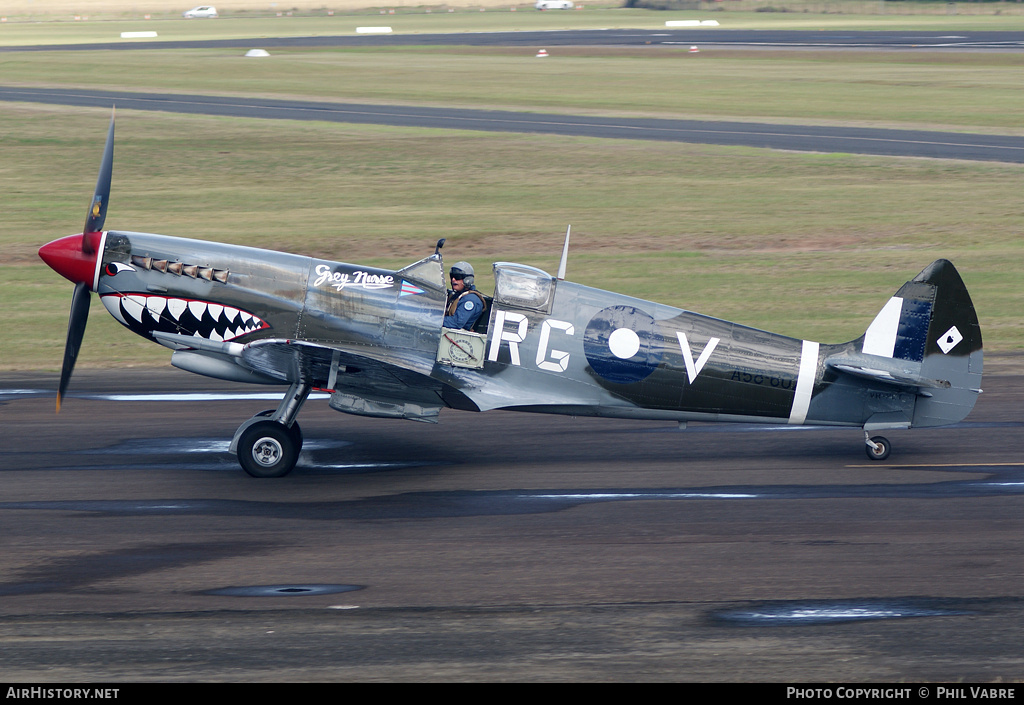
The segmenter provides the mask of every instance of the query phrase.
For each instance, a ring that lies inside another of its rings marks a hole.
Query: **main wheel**
[[[891,443],[886,437],[876,436],[870,439],[875,445],[875,447],[866,444],[865,447],[868,458],[874,461],[881,461],[887,459],[891,451]]]
[[[296,449],[296,459],[301,452],[303,444],[303,438],[300,426],[296,420],[288,429],[292,436]],[[275,413],[275,409],[268,409],[255,414],[254,417],[270,417]]]
[[[298,456],[298,446],[302,440],[297,444],[292,431],[280,423],[273,421],[263,421],[254,424],[245,430],[238,442],[237,456],[242,467],[251,476],[259,478],[281,477],[289,473],[295,466]]]

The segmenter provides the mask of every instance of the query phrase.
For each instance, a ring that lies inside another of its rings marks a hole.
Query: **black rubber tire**
[[[242,468],[250,475],[257,478],[272,478],[286,476],[295,466],[298,456],[298,452],[292,431],[276,421],[262,421],[249,426],[240,437],[237,450],[237,457]]]
[[[890,442],[887,438],[880,436],[876,436],[871,438],[872,443],[876,444],[877,448],[873,448],[869,445],[865,445],[866,453],[868,458],[873,461],[883,461],[889,457],[892,447]]]
[[[288,430],[292,437],[295,447],[296,460],[297,459],[302,449],[304,439],[298,422],[296,420]]]

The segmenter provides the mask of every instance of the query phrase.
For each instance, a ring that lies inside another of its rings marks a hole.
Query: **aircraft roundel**
[[[661,347],[656,321],[648,314],[632,306],[612,306],[604,309],[595,315],[587,325],[583,341],[584,353],[593,371],[602,378],[610,382],[624,384],[639,382],[649,376],[658,366],[661,360]]]

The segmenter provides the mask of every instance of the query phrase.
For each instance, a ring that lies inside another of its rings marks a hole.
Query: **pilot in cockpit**
[[[486,302],[484,298],[476,289],[474,285],[475,280],[473,267],[467,262],[461,261],[454,264],[450,269],[451,289],[448,293],[446,312],[442,325],[447,328],[471,330],[486,308]]]

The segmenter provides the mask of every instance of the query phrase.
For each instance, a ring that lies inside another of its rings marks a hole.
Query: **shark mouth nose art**
[[[229,341],[261,329],[270,328],[269,324],[251,313],[234,307],[201,300],[142,294],[105,294],[101,298],[104,305],[114,318],[134,332],[150,337],[154,331],[194,336],[215,341]]]

